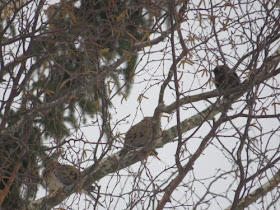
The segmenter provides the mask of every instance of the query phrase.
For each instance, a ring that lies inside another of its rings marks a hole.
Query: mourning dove
[[[151,144],[153,132],[153,117],[145,117],[141,122],[131,127],[126,134],[125,138],[124,139],[124,146],[121,151],[120,153],[120,157],[121,156],[125,155],[128,151],[134,149],[144,146],[152,146]]]
[[[236,87],[240,84],[240,80],[237,74],[231,70],[228,66],[224,65],[219,65],[221,66],[217,66],[213,71],[215,76],[214,81],[215,84],[217,89],[220,90],[228,89]]]
[[[63,192],[63,188],[68,186],[74,183],[81,178],[81,174],[79,170],[75,167],[70,165],[64,165],[59,163],[59,162],[53,160],[49,160],[47,164],[45,169],[44,170],[43,169],[42,176],[48,187],[50,191],[55,193],[58,192]],[[96,199],[92,194],[91,192],[93,191],[93,186],[90,186],[86,188],[84,192],[94,200],[96,200]],[[98,203],[103,206],[99,201]]]

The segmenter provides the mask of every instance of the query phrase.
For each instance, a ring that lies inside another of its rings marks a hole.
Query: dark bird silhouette
[[[240,85],[240,80],[237,74],[228,67],[229,66],[223,65],[218,66],[213,70],[215,77],[214,76],[214,81],[216,88],[220,91],[224,91],[224,90],[236,87],[239,85]]]

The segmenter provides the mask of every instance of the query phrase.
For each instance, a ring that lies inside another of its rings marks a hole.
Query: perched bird
[[[217,89],[221,91],[227,89],[233,88],[238,86],[240,84],[240,80],[237,74],[231,70],[228,66],[224,65],[218,65],[213,71],[215,76],[214,81],[215,84]]]
[[[141,122],[131,127],[126,134],[125,138],[124,139],[124,146],[121,151],[119,156],[123,156],[130,150],[136,149],[140,147],[146,146],[147,145],[148,147],[150,142],[151,144],[153,132],[153,117],[145,117]]]
[[[63,192],[63,188],[72,184],[81,178],[81,174],[79,170],[75,167],[70,165],[64,165],[59,163],[59,162],[53,160],[49,160],[47,164],[45,169],[43,170],[42,175],[43,178],[51,192]],[[89,187],[85,189],[85,193],[89,196],[94,200],[96,200],[96,198],[90,193],[92,192],[94,188],[93,186],[89,186]],[[103,206],[99,201],[98,203]]]

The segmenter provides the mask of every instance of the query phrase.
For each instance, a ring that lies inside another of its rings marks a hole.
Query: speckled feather
[[[43,178],[46,182],[51,191],[55,191],[59,191],[58,190],[74,183],[78,179],[80,174],[79,170],[75,167],[70,165],[63,165],[55,161],[49,161],[46,167],[43,172]]]
[[[135,149],[149,144],[152,139],[153,129],[153,118],[151,117],[145,117],[141,122],[131,127],[126,134],[124,141],[124,146],[120,154],[120,156],[122,156],[126,154],[129,150]]]
[[[70,165],[63,165],[56,161],[50,160],[47,164],[45,169],[43,171],[42,176],[50,190],[56,192],[62,191],[63,193],[63,188],[72,184],[78,180],[80,178],[81,174],[79,170],[75,167]],[[93,186],[90,186],[86,188],[84,192],[94,200],[96,200],[96,198],[92,195],[91,191],[92,192],[94,188]],[[103,206],[100,202],[97,203]]]

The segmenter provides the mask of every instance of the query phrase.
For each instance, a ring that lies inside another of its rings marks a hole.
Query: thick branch
[[[239,202],[236,207],[236,210],[242,210],[258,200],[260,198],[264,196],[269,192],[278,186],[280,182],[280,171],[278,171],[275,175],[274,177],[264,184],[259,188],[254,191],[248,195]],[[230,210],[232,206],[229,206],[229,207],[224,210]]]
[[[200,125],[206,121],[213,119],[214,116],[224,110],[226,110],[224,106],[228,107],[232,101],[236,100],[248,91],[248,87],[258,85],[258,84],[275,75],[275,71],[268,73],[267,69],[268,65],[271,69],[276,68],[280,60],[280,45],[274,54],[268,60],[269,63],[266,64],[266,68],[260,69],[259,73],[253,78],[253,82],[248,80],[242,83],[242,84],[239,88],[239,92],[231,96],[231,101],[227,100],[221,101],[221,103],[217,103],[210,106],[201,112],[185,120],[181,124],[183,133],[191,129]],[[97,166],[93,165],[85,170],[90,174],[86,176],[84,182],[84,187],[88,186],[104,177],[109,174],[117,171],[127,167],[135,163],[144,159],[146,154],[143,149],[139,149],[135,151],[137,152],[128,153],[123,160],[119,160],[119,152],[100,161]],[[47,196],[43,198],[33,202],[30,205],[30,209],[38,209],[43,207],[48,206],[48,209],[57,205],[78,189],[75,185],[71,185],[65,189],[65,194],[58,194],[53,197],[48,198]],[[164,131],[162,138],[155,141],[155,148],[163,147],[167,143],[173,141],[177,136],[177,126],[176,126]],[[194,161],[189,163],[186,167],[190,168],[190,164],[193,164],[196,159],[194,156]],[[214,90],[213,95],[217,93]]]
[[[128,153],[123,160],[119,160],[119,152],[100,161],[98,165],[94,165],[86,169],[89,174],[85,177],[84,182],[85,187],[90,185],[111,173],[118,171],[144,159],[146,154],[146,152],[139,148],[136,152]],[[224,106],[229,106],[232,101],[225,100],[220,103],[213,104],[201,112],[185,120],[181,123],[182,131],[183,133],[204,123],[205,121],[213,119],[214,116],[224,110]],[[44,207],[45,209],[46,205],[49,209],[59,204],[70,195],[75,192],[76,192],[79,186],[76,184],[70,186],[65,189],[65,194],[58,194],[53,197],[45,197],[31,203],[30,205],[30,209],[36,209]],[[159,148],[172,141],[176,138],[178,134],[177,130],[177,126],[176,126],[164,131],[162,138],[156,140],[155,144],[155,148]],[[239,88],[239,92],[231,97],[231,100],[236,100],[249,90],[245,87],[249,87],[249,80],[244,82]],[[257,76],[263,73],[261,71],[254,79],[253,84],[256,85],[273,76],[275,72],[261,77]],[[273,67],[274,66],[278,65],[280,58],[280,45],[277,51],[273,55],[273,59],[270,60],[274,63]],[[216,91],[212,91],[210,95],[213,94],[217,94]],[[186,165],[190,169],[189,164]],[[277,58],[277,63],[275,59],[275,58]],[[194,161],[196,160],[194,157]]]

